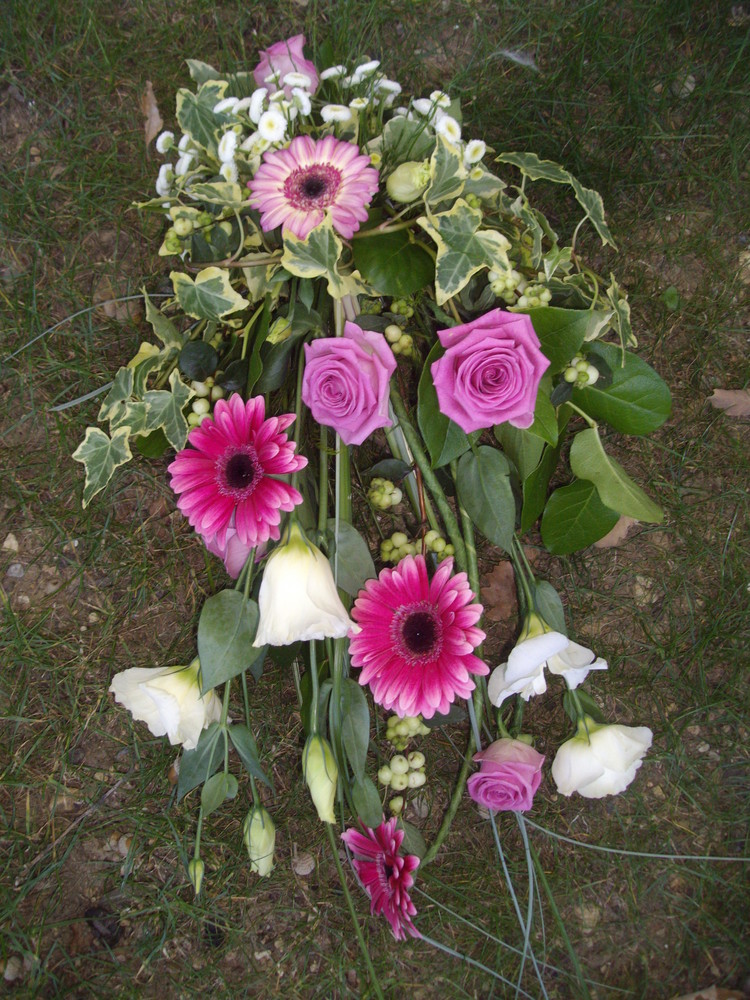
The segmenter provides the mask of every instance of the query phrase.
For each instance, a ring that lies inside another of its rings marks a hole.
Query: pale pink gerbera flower
[[[290,511],[303,500],[301,494],[288,484],[272,477],[302,469],[308,463],[305,458],[294,454],[295,444],[283,433],[295,419],[293,413],[265,419],[264,397],[250,398],[246,404],[238,393],[217,402],[212,417],[206,419],[188,435],[188,447],[179,452],[169,467],[172,488],[178,495],[178,507],[197,531],[222,551],[226,546],[228,530],[233,527],[240,542],[252,548],[269,539],[279,539],[281,511]]]
[[[323,220],[326,211],[330,212],[333,227],[345,238],[350,238],[367,216],[367,206],[378,187],[378,172],[373,168],[369,157],[361,154],[357,146],[330,136],[316,141],[307,136],[297,136],[286,149],[267,151],[254,177],[248,184],[251,190],[250,205],[261,211],[261,226],[265,232],[282,225],[286,231],[303,240]]]
[[[412,872],[419,866],[420,860],[416,855],[401,856],[399,852],[404,836],[403,830],[396,829],[397,820],[395,816],[375,829],[365,828],[364,834],[355,829],[346,830],[341,837],[355,857],[352,864],[365,890],[371,898],[371,914],[383,914],[390,924],[394,937],[398,940],[406,940],[405,930],[414,937],[421,936],[411,919],[417,912],[408,892],[414,883]]]
[[[370,686],[374,700],[388,711],[393,710],[401,717],[422,715],[429,719],[436,712],[447,713],[456,696],[467,698],[475,687],[471,674],[484,675],[490,672],[488,666],[472,652],[484,640],[486,634],[474,626],[482,614],[482,605],[468,603],[474,599],[465,572],[452,576],[453,559],[443,560],[430,582],[424,556],[406,556],[394,569],[384,569],[377,580],[369,580],[356,599],[351,615],[360,628],[349,632],[351,665],[363,667],[359,682]]]

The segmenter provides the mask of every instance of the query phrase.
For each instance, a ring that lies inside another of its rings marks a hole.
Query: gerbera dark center
[[[434,660],[439,656],[443,641],[443,627],[438,609],[429,601],[422,601],[414,604],[403,606],[396,611],[391,624],[391,637],[401,657],[414,663]]]
[[[392,877],[394,870],[392,866],[387,863],[384,863],[384,869],[385,875],[388,880]]]
[[[424,612],[417,612],[410,615],[405,621],[402,628],[402,636],[408,648],[415,653],[424,653],[433,648],[437,633],[436,625],[431,615]]]
[[[285,197],[295,208],[304,210],[323,209],[334,203],[341,184],[341,172],[329,163],[320,163],[298,168],[287,177],[284,186]]]
[[[264,474],[262,465],[254,448],[248,445],[239,450],[232,449],[219,463],[219,484],[221,492],[234,497],[239,500],[244,499],[252,494]]]

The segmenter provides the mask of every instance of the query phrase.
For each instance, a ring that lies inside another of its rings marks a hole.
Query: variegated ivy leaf
[[[436,295],[438,305],[442,305],[465,286],[473,274],[485,267],[501,270],[510,270],[507,254],[510,244],[506,237],[493,230],[478,231],[483,217],[481,211],[471,208],[465,200],[459,198],[449,211],[416,219],[418,224],[427,232],[437,246],[436,271]]]
[[[203,182],[190,184],[190,196],[201,202],[237,208],[243,207],[247,202],[247,190],[242,188],[239,184],[226,182]]]
[[[172,348],[181,349],[185,341],[185,336],[179,332],[174,323],[165,316],[155,307],[144,289],[143,291],[146,310],[146,318],[152,327],[156,335],[166,348]]]
[[[182,382],[177,371],[173,370],[169,379],[170,391],[162,390],[151,390],[145,393],[143,401],[147,409],[147,419],[144,433],[161,428],[170,444],[177,452],[185,446],[189,428],[183,412],[184,407],[194,394],[194,390]]]
[[[217,134],[228,119],[228,115],[212,111],[214,106],[224,97],[228,86],[227,82],[213,79],[202,84],[196,94],[182,87],[177,93],[176,102],[176,115],[183,132],[188,133],[194,141],[216,156],[217,150]]]
[[[217,81],[222,74],[212,66],[200,60],[194,59],[186,59],[191,78],[200,85],[205,83],[210,80]]]
[[[127,430],[131,438],[148,432],[148,408],[144,402],[124,402],[120,408],[110,419],[110,431],[113,432],[122,428]]]
[[[343,248],[343,244],[334,231],[330,217],[327,215],[324,221],[313,229],[303,241],[288,232],[284,237],[284,252],[281,259],[281,265],[293,275],[304,278],[326,277],[328,284],[328,292],[335,299],[340,299],[346,295],[371,294],[371,290],[356,270],[347,275],[339,273],[338,264]]]
[[[130,401],[133,394],[134,375],[133,368],[123,367],[118,370],[110,390],[101,405],[97,419],[101,422],[108,420],[118,420],[119,412],[126,403]]]
[[[431,182],[423,197],[427,204],[432,205],[454,198],[461,194],[467,175],[467,170],[464,164],[462,151],[456,146],[446,140],[444,136],[438,134],[436,146],[430,161],[430,170]]]
[[[265,266],[261,265],[245,266],[242,271],[251,301],[257,302],[263,299],[266,293],[270,293],[272,297],[272,303],[277,300],[281,289],[280,283],[271,284],[271,280],[281,266],[280,262],[276,261]],[[253,260],[251,255],[247,260]]]
[[[227,271],[211,265],[199,272],[194,281],[186,274],[174,271],[170,275],[177,298],[185,313],[197,319],[217,320],[228,314],[248,307],[250,303],[232,288]]]
[[[426,159],[431,155],[435,146],[435,139],[429,131],[425,120],[408,120],[402,117],[395,117],[386,123],[383,131],[381,148],[383,154],[389,161],[396,164],[408,161],[418,161]],[[377,147],[377,143],[373,140],[368,147],[369,151]]]
[[[118,467],[128,462],[132,457],[129,442],[129,428],[121,428],[115,431],[111,438],[99,428],[88,427],[83,441],[72,455],[74,460],[84,465],[86,475],[82,501],[82,506],[86,507],[93,497],[105,487]]]
[[[576,178],[562,167],[552,161],[540,159],[535,153],[512,153],[499,154],[496,161],[514,165],[531,180],[545,180],[555,183],[568,184],[573,189],[576,199],[583,208],[587,217],[592,223],[603,243],[615,247],[614,241],[605,221],[603,203],[600,195],[595,190],[584,187]]]
[[[470,171],[463,188],[463,194],[473,193],[486,202],[492,202],[505,188],[507,183],[485,169],[482,164],[478,164]]]

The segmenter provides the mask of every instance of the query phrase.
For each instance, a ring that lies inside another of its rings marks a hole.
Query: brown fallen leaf
[[[710,987],[678,997],[673,998],[673,1000],[743,1000],[745,994],[734,990],[729,990],[712,985]]]
[[[485,616],[490,620],[498,622],[516,618],[518,611],[517,596],[513,566],[510,561],[502,561],[483,578],[481,590]]]
[[[145,129],[145,141],[147,146],[158,135],[162,128],[163,122],[156,101],[153,88],[151,81],[147,81],[145,90],[141,97],[141,110],[146,119],[144,127]]]
[[[601,549],[616,547],[624,542],[628,534],[631,527],[638,522],[634,519],[623,514],[612,529],[601,539],[594,543],[594,547]]]
[[[707,401],[715,408],[724,410],[727,416],[736,417],[746,417],[750,416],[750,390],[745,389],[739,390],[714,389],[712,396]]]

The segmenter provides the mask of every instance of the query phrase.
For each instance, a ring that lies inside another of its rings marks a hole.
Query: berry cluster
[[[581,356],[577,356],[572,359],[570,363],[563,373],[563,378],[565,382],[576,385],[580,387],[590,386],[596,383],[600,376],[598,369]]]
[[[383,562],[396,564],[407,555],[415,555],[422,550],[422,541],[418,539],[410,542],[405,532],[397,531],[380,543],[380,555]],[[439,561],[454,554],[454,547],[435,531],[431,530],[424,535],[424,543],[426,550],[434,553]]]
[[[401,502],[403,495],[401,489],[397,488],[392,481],[380,477],[376,477],[371,480],[367,493],[368,500],[378,509],[385,510],[396,505]]]

